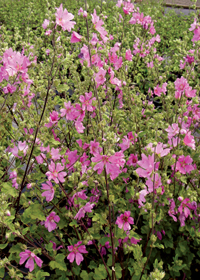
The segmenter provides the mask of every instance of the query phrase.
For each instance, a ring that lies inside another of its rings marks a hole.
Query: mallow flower
[[[20,260],[19,264],[22,265],[28,258],[28,262],[27,260],[25,267],[29,269],[30,273],[31,272],[34,270],[34,259],[36,263],[41,269],[43,261],[32,252],[29,250],[25,250],[25,251],[20,253],[19,256],[20,256]]]

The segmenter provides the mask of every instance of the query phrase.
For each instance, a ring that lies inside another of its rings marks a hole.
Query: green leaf
[[[138,137],[140,138],[144,136],[145,134],[146,136],[146,131],[142,131],[138,133]]]
[[[36,279],[39,280],[45,280],[45,276],[49,276],[51,275],[47,272],[46,272],[39,270],[36,274]]]
[[[143,254],[142,251],[141,246],[143,245],[137,245],[133,247],[133,251],[134,257],[137,261],[141,260]]]
[[[69,90],[69,86],[65,84],[60,84],[62,85],[57,86],[57,91],[60,92]]]
[[[67,271],[67,269],[66,265],[64,261],[65,257],[65,255],[61,254],[59,254],[55,257],[55,261],[51,261],[49,264],[52,269],[56,269],[57,268],[63,271]]]
[[[117,279],[121,279],[122,275],[122,271],[121,273],[122,269],[119,263],[116,263],[115,266],[115,272]]]
[[[53,243],[52,242],[48,242],[50,243],[46,245],[46,249],[49,251],[53,251]]]
[[[5,272],[5,268],[3,267],[1,268],[0,269],[0,278],[4,278]]]
[[[36,203],[35,204],[31,204],[24,212],[22,216],[23,218],[23,220],[26,224],[29,217],[30,218],[33,220],[40,219],[38,220],[44,221],[46,219],[42,209],[42,206],[40,204]]]
[[[87,271],[82,271],[80,275],[82,279],[87,280],[91,280],[93,279],[92,275],[93,277],[93,272],[92,272],[88,274]]]
[[[94,269],[98,266],[97,265],[94,261],[91,261],[89,266],[88,267],[88,268],[93,269]]]
[[[173,248],[173,242],[174,241],[165,239],[163,240],[165,248]]]
[[[29,231],[29,227],[27,227],[22,230],[22,235],[24,235]]]
[[[80,273],[80,267],[78,266],[74,267],[72,269],[75,275],[78,276]]]
[[[8,194],[13,197],[17,197],[18,195],[18,191],[13,187],[12,186],[10,183],[6,182],[4,183],[2,183],[2,187],[3,187],[1,191],[3,193]]]
[[[110,241],[110,238],[108,237],[104,237],[100,239],[100,244],[104,246],[107,241]]]
[[[93,276],[94,279],[97,280],[107,279],[107,273],[105,269],[104,265],[100,264],[98,268],[95,268],[95,272]]]
[[[9,244],[7,243],[5,244],[0,244],[0,249],[2,249],[7,248],[5,247]]]

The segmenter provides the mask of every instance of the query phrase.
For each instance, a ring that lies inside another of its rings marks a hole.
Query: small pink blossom
[[[70,40],[71,43],[76,43],[81,41],[82,36],[77,33],[78,32],[73,31],[71,38],[71,42]]]
[[[199,41],[200,39],[200,26],[198,26],[194,31],[194,35],[192,39],[192,42]]]
[[[24,157],[25,156],[27,152],[28,148],[28,144],[27,146],[26,141],[22,142],[23,141],[19,141],[18,144],[18,146],[15,146],[14,144],[14,148],[11,148],[10,151],[15,157],[21,158],[23,157],[18,155],[19,152],[23,152]]]
[[[131,154],[130,155],[129,159],[126,164],[129,166],[131,166],[135,167],[137,165],[138,159],[137,155]]]
[[[19,254],[20,258],[19,264],[22,265],[28,258],[28,262],[27,260],[25,267],[29,269],[30,273],[31,272],[34,270],[34,259],[36,263],[41,269],[43,261],[33,253],[29,250],[24,250],[26,251],[22,252]]]
[[[42,188],[40,189],[47,190],[41,194],[41,196],[46,197],[46,201],[48,202],[53,200],[55,191],[54,192],[54,188],[51,182],[49,181],[45,182],[48,184],[42,184]]]
[[[178,124],[177,123],[173,123],[171,127],[170,125],[167,129],[164,130],[168,132],[168,138],[170,139],[175,136],[175,135],[179,133],[180,130]]]
[[[194,161],[193,160],[188,154],[186,157],[183,155],[181,156],[179,156],[176,166],[176,171],[178,171],[182,174],[190,173],[190,172],[195,169],[194,168],[192,164],[190,164]],[[173,166],[172,167],[173,169]]]
[[[49,31],[48,29],[45,33],[45,35],[49,36],[52,32],[53,31],[49,29]]]
[[[92,157],[91,160],[93,162],[98,162],[93,169],[95,172],[97,169],[97,173],[100,174],[101,174],[105,165],[105,167],[107,174],[111,174],[110,175],[111,180],[114,180],[121,172],[120,167],[123,167],[125,162],[123,152],[116,152],[113,156],[101,155],[95,155],[95,157]]]
[[[85,245],[81,245],[82,243],[82,241],[78,241],[80,242],[76,242],[78,243],[74,245],[71,245],[67,247],[70,252],[70,253],[67,257],[67,259],[72,263],[76,258],[76,261],[77,265],[81,265],[80,264],[84,259],[82,255],[84,253],[88,253],[88,251],[86,251],[86,249]]]
[[[189,132],[185,135],[185,136],[183,141],[186,146],[191,147],[194,151],[195,149],[195,143],[194,136],[191,135],[191,131]]]
[[[52,211],[48,217],[47,217],[45,222],[45,226],[48,230],[50,232],[56,229],[57,225],[56,222],[57,224],[60,220],[60,218],[53,210],[53,213]]]
[[[55,164],[52,160],[51,163],[49,166],[49,171],[45,173],[48,177],[49,182],[50,180],[54,180],[58,185],[59,181],[63,183],[64,181],[65,183],[65,181],[64,177],[68,174],[65,172],[59,172],[62,171],[64,168],[65,167],[60,164],[62,163],[57,163],[55,167]]]
[[[123,215],[122,213],[117,219],[116,223],[121,230],[123,227],[124,231],[130,230],[131,228],[130,224],[134,224],[134,220],[131,216],[130,218],[130,211],[125,211]]]
[[[80,219],[85,217],[85,215],[87,212],[90,213],[92,212],[92,210],[95,205],[95,204],[88,202],[84,207],[80,208],[78,212],[74,218],[80,220]]]
[[[50,21],[46,19],[45,19],[42,25],[42,26],[45,30],[49,25]]]
[[[173,199],[169,200],[170,202],[170,208],[168,212],[169,216],[171,216],[176,223],[177,221],[177,217],[175,215],[178,213],[175,211],[174,210],[176,206],[175,203]]]
[[[71,21],[74,17],[75,16],[70,13],[65,9],[63,11],[63,8],[62,3],[59,8],[56,8],[57,11],[55,15],[56,15],[56,24],[62,27],[63,31],[68,30],[66,31],[71,32],[71,29],[75,27],[73,26],[77,23],[73,21]]]
[[[12,93],[16,91],[16,87],[12,85],[8,84],[6,84],[8,85],[3,88],[3,92],[6,94],[9,93],[13,94]]]
[[[64,102],[64,105],[65,109],[61,109],[60,111],[61,113],[61,117],[66,116],[67,121],[68,120],[72,120],[71,121],[76,119],[78,115],[78,114],[74,107],[72,106],[70,100],[68,103]]]
[[[94,96],[92,99],[92,92],[88,92],[90,93],[85,93],[85,96],[81,95],[79,99],[81,101],[83,110],[85,110],[85,109],[90,112],[93,112],[95,109],[94,105],[93,107],[92,105],[92,101],[97,99]]]
[[[105,76],[106,74],[106,70],[105,70],[102,68],[100,68],[98,73],[97,73],[95,77],[95,81],[97,82],[97,87],[99,87],[99,86],[104,84],[106,80]]]
[[[84,131],[85,127],[84,127],[82,122],[80,121],[76,121],[75,123],[75,127],[78,133],[84,133]]]
[[[138,161],[137,164],[141,167],[143,168],[137,168],[136,170],[137,174],[141,177],[146,177],[148,178],[152,173],[154,169],[154,155],[148,155],[148,157],[144,154],[142,154],[142,160]]]

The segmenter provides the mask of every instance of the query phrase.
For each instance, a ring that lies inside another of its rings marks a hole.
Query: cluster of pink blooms
[[[85,173],[87,178],[83,183],[88,186],[89,182],[87,174],[88,170],[92,170],[91,162],[96,163],[92,169],[100,175],[104,170],[113,182],[121,173],[128,171],[123,165],[133,166],[139,177],[145,178],[145,188],[139,192],[138,207],[143,207],[146,201],[145,197],[151,193],[157,194],[157,189],[161,189],[161,196],[165,191],[159,170],[161,158],[166,156],[180,143],[182,134],[183,144],[195,150],[195,140],[189,129],[191,125],[200,120],[200,112],[198,105],[194,105],[187,100],[188,110],[184,115],[188,117],[187,124],[178,118],[178,123],[173,123],[165,130],[168,134],[168,145],[159,142],[155,146],[151,143],[144,148],[145,152],[140,155],[142,159],[138,160],[139,154],[130,154],[126,163],[124,152],[138,142],[137,133],[130,132],[122,138],[122,143],[116,145],[118,151],[112,154],[105,153],[96,140],[83,144],[81,138],[74,143],[79,146],[81,154],[76,150],[66,149],[65,155],[61,154],[61,148],[44,147],[40,140],[36,138],[36,144],[40,145],[41,154],[35,157],[38,164],[48,163],[48,170],[45,174],[48,180],[42,184],[43,195],[48,203],[54,199],[55,187],[52,183],[61,184],[65,182],[65,177],[76,170],[74,166],[77,161],[81,163],[80,177]],[[107,94],[107,86],[114,85],[117,92],[118,90],[119,107],[123,108],[123,88],[127,83],[117,78],[117,71],[123,67],[123,57],[119,55],[121,45],[118,41],[107,52],[107,57],[102,56],[97,52],[103,49],[108,41],[113,39],[103,26],[103,20],[93,11],[92,18],[93,27],[98,33],[93,33],[90,43],[95,54],[90,58],[89,49],[85,44],[81,49],[80,61],[84,66],[86,61],[88,67],[94,66],[98,68],[93,77],[97,90],[101,85]],[[4,53],[2,60],[3,65],[0,69],[0,82],[9,80],[9,78],[18,75],[14,84],[8,84],[3,87],[4,94],[14,94],[21,78],[26,85],[21,89],[23,98],[28,97],[28,104],[30,108],[31,100],[34,96],[31,92],[31,86],[33,82],[29,79],[27,72],[31,63],[24,53],[15,52],[11,48]],[[64,118],[69,122],[73,122],[78,133],[83,133],[85,128],[83,124],[86,114],[95,117],[95,107],[92,105],[96,99],[91,91],[79,97],[79,103],[73,104],[66,102],[60,112],[52,111],[49,117],[49,122],[44,126],[51,128],[55,139],[60,141],[52,128],[57,126],[60,119]],[[92,196],[88,197],[85,190],[78,191],[68,199],[69,208],[78,208],[74,220],[80,220],[86,217],[86,213],[91,213],[100,197],[100,191],[96,188],[91,191]],[[122,7],[125,15],[133,15],[128,23],[141,25],[151,36],[155,34],[154,23],[150,16],[146,16],[135,9],[130,0],[126,1],[118,0],[117,7]],[[178,213],[181,226],[185,226],[185,220],[190,216],[192,209],[196,215],[197,205],[188,198],[179,197],[180,204],[177,211],[174,199],[169,199],[169,214],[176,223]],[[160,36],[158,35],[143,43],[137,37],[133,45],[133,51],[126,49],[125,61],[132,61],[134,55],[144,58],[150,53],[154,43],[160,41]],[[135,224],[130,211],[126,211],[117,218],[115,224],[126,232],[127,236],[123,240],[119,240],[119,245],[137,244],[141,240],[130,236],[131,225]],[[172,171],[179,172],[184,175],[189,174],[197,168],[190,156],[171,156],[176,159],[176,163],[171,166]],[[72,21],[74,16],[61,6],[56,9],[56,25],[70,33],[76,23]],[[191,88],[186,78],[182,77],[174,82],[175,88],[175,98],[179,99],[183,97],[191,98],[196,96],[196,91]],[[85,245],[81,241],[67,247],[70,254],[66,257],[71,263],[75,260],[78,266],[84,259],[82,254],[88,253]],[[42,260],[29,250],[20,253],[20,266],[28,259],[25,266],[31,272],[34,268],[34,259],[38,266],[42,268]],[[53,211],[47,216],[45,221],[40,223],[50,232],[56,229],[60,220],[59,216]],[[17,146],[6,149],[16,157],[21,159],[27,155],[28,143],[19,141]],[[155,86],[152,93],[157,96],[166,95],[167,89],[167,82],[160,85]],[[195,20],[190,30],[194,32],[193,42],[200,40],[200,28]],[[191,66],[194,61],[193,50],[190,50],[191,56],[188,54],[181,66],[182,70],[187,64]],[[81,35],[73,31],[71,37],[71,43],[79,43],[82,39]],[[17,179],[17,173],[14,169],[10,174],[13,187],[18,188]],[[153,67],[154,60],[162,61],[162,57],[158,56],[154,47],[153,61],[147,63],[148,67]],[[101,255],[106,254],[106,250],[111,248],[108,240],[101,248]],[[46,18],[41,26],[46,30],[51,23]],[[75,202],[80,198],[91,200],[81,207],[82,203]],[[162,234],[165,235],[165,230],[155,231],[158,238],[162,240]],[[81,8],[78,13],[79,16],[88,17],[87,12]],[[53,250],[59,250],[62,246],[56,248],[56,244],[53,242]],[[48,29],[45,34],[50,35],[52,30]],[[130,178],[123,178],[126,184]],[[31,188],[31,182],[26,187]],[[97,43],[101,46],[97,50]],[[28,134],[27,128],[24,133]],[[168,180],[169,185],[172,180]],[[104,84],[109,81],[108,85]],[[91,160],[88,158],[92,155]]]
[[[33,63],[29,61],[29,58],[24,55],[24,48],[21,53],[19,52],[13,51],[11,47],[5,51],[1,60],[1,62],[4,65],[0,67],[0,82],[4,81],[5,83],[5,79],[8,83],[10,77],[16,76],[15,82],[13,84],[7,83],[3,88],[3,92],[6,94],[12,94],[18,90],[18,89],[21,90],[22,94],[21,95],[24,106],[27,102],[27,106],[30,107],[32,98],[36,95],[35,94],[30,92],[30,87],[33,82],[29,77],[27,71],[28,73],[28,67]],[[25,87],[21,87],[17,86],[21,83],[21,79],[23,82]],[[34,63],[36,63],[36,56],[33,62]],[[30,52],[29,56],[33,54],[31,53]],[[27,99],[24,97],[28,97]]]
[[[78,133],[83,133],[83,132],[85,128],[82,123],[84,119],[86,111],[93,113],[92,117],[96,116],[94,112],[96,107],[92,106],[92,101],[96,99],[95,97],[92,97],[92,92],[88,92],[90,93],[85,93],[85,96],[81,95],[79,99],[81,103],[82,106],[79,105],[81,104],[76,103],[75,106],[71,105],[71,104],[70,100],[67,104],[65,101],[64,106],[66,107],[60,110],[61,114],[61,117],[66,117],[66,120],[70,121],[74,121],[75,127]],[[59,118],[58,119],[58,115],[57,118],[55,121],[57,122]]]
[[[186,97],[191,98],[196,96],[196,90],[192,90],[192,87],[189,86],[187,79],[186,79],[183,77],[179,78],[181,79],[177,78],[178,79],[174,82],[175,86],[175,97],[176,99],[180,99],[182,95],[186,94],[185,95]]]

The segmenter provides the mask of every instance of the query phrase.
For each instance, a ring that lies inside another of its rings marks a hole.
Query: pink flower
[[[179,133],[180,130],[178,124],[177,123],[173,123],[171,127],[170,125],[167,129],[164,130],[168,132],[168,138],[170,139],[175,136],[175,135]]]
[[[94,168],[93,169],[95,172],[97,169],[97,173],[100,174],[101,174],[105,165],[105,167],[107,174],[111,174],[110,175],[111,180],[114,180],[121,172],[120,167],[123,167],[125,162],[123,152],[116,152],[115,155],[108,157],[110,156],[104,155],[95,155],[95,157],[92,157],[91,160],[93,162],[98,162]]]
[[[80,219],[85,217],[85,215],[87,212],[90,213],[92,212],[92,210],[95,205],[96,204],[91,204],[89,201],[84,207],[80,208],[78,212],[75,216],[74,218],[80,220]]]
[[[154,66],[153,61],[149,62],[151,63],[147,63],[147,67],[149,68],[153,68]]]
[[[129,159],[126,164],[129,166],[134,166],[135,167],[138,161],[138,159],[137,155],[131,154],[130,155]]]
[[[60,111],[61,113],[61,117],[66,116],[67,121],[68,120],[72,120],[71,121],[76,119],[78,115],[78,114],[74,107],[72,106],[70,100],[68,103],[64,102],[65,109],[61,109]]]
[[[25,156],[28,149],[28,144],[27,146],[26,141],[23,142],[19,141],[18,144],[18,146],[15,146],[14,144],[14,148],[11,148],[10,151],[15,157],[21,158],[23,157],[18,155],[19,152],[23,152],[24,157]]]
[[[106,74],[106,70],[105,70],[102,68],[100,68],[98,73],[96,75],[95,80],[97,83],[97,87],[99,87],[99,86],[104,84],[106,80],[105,76]]]
[[[82,7],[78,10],[78,14],[79,16],[83,14],[83,10],[84,11]]]
[[[189,155],[185,157],[184,155],[180,156],[179,156],[176,166],[176,171],[178,171],[182,174],[190,173],[190,172],[195,169],[194,168],[192,164],[190,164],[194,161],[193,160]]]
[[[191,131],[189,131],[185,136],[184,140],[183,141],[186,146],[191,147],[194,151],[195,149],[195,142],[194,138],[191,134]]]
[[[75,123],[75,127],[78,133],[84,133],[84,131],[85,127],[84,127],[82,122],[80,121],[76,121]]]
[[[142,160],[138,161],[137,164],[143,168],[137,168],[136,170],[137,174],[141,177],[146,177],[148,178],[150,176],[154,169],[154,155],[148,155],[148,157],[144,154],[142,154]]]
[[[81,122],[82,122],[85,116],[85,111],[77,102],[75,106],[77,118],[76,121]]]
[[[71,43],[76,43],[81,41],[82,36],[77,33],[78,32],[73,31],[71,38],[71,42],[70,40]]]
[[[96,142],[96,140],[92,141],[90,143],[90,153],[94,155],[94,156],[100,154],[102,152],[102,148],[99,146],[99,142]]]
[[[47,55],[51,54],[50,53],[50,49],[47,49],[46,52]]]
[[[55,228],[56,230],[57,224],[55,222],[59,223],[58,222],[60,221],[60,217],[53,211],[53,213],[52,211],[48,217],[47,217],[45,222],[45,226],[48,230],[50,232],[54,230]]]
[[[107,32],[102,26],[104,24],[103,20],[99,19],[99,16],[96,15],[96,11],[94,8],[94,12],[95,13],[91,14],[92,18],[92,23],[94,24],[94,28],[99,32],[103,41],[105,42],[109,39],[106,37],[108,33]]]
[[[12,93],[16,91],[16,87],[9,84],[3,88],[3,91],[5,94],[9,93],[13,94]]]
[[[122,213],[117,219],[116,223],[121,230],[123,227],[124,231],[130,230],[131,228],[130,224],[134,224],[134,220],[131,216],[130,218],[130,211],[125,211],[123,215]]]
[[[141,239],[135,239],[133,236],[130,241],[131,241],[131,244],[135,244],[135,245],[143,239],[139,238]]]
[[[43,261],[35,255],[35,254],[28,250],[24,250],[26,251],[22,252],[19,254],[20,258],[19,264],[22,265],[29,257],[29,259],[26,263],[25,267],[30,269],[29,270],[31,273],[34,269],[34,263],[33,259],[34,259],[37,265],[41,268],[42,266]]]
[[[81,101],[83,110],[87,109],[85,110],[92,112],[95,110],[95,107],[92,106],[92,101],[97,99],[94,96],[92,99],[92,92],[88,92],[90,93],[85,93],[85,96],[81,95],[79,99]]]
[[[46,19],[45,19],[42,25],[42,26],[45,30],[48,26],[50,21]]]
[[[48,202],[53,200],[55,191],[54,190],[52,183],[49,181],[47,181],[47,184],[42,184],[42,188],[40,188],[47,191],[43,192],[41,196],[46,197],[46,201]]]
[[[190,209],[196,211],[197,205],[196,203],[189,203],[190,198],[185,198],[184,201],[182,197],[179,197],[178,200],[181,201],[181,205],[178,208],[178,212],[180,213],[179,218],[179,219],[181,223],[181,227],[184,226],[185,226],[185,220],[190,214]]]
[[[171,216],[176,223],[177,219],[176,216],[175,218],[176,212],[174,210],[176,205],[175,204],[174,200],[172,199],[168,201],[170,201],[170,208],[168,212],[169,216]]]
[[[55,15],[56,15],[56,24],[57,24],[62,27],[63,31],[68,30],[66,31],[71,32],[71,29],[75,27],[73,26],[77,23],[73,21],[71,21],[74,17],[75,16],[70,13],[69,13],[65,8],[63,12],[63,8],[62,3],[59,8],[56,8],[57,11]]]
[[[199,41],[200,39],[200,26],[198,26],[197,29],[194,30],[194,35],[192,39],[192,42]]]
[[[128,15],[129,14],[130,15],[133,11],[134,13],[134,5],[128,1],[126,2],[125,0],[123,3],[123,10],[126,15]]]
[[[160,85],[157,85],[154,89],[154,94],[157,96],[161,96],[162,90],[163,89],[158,86]]]
[[[156,189],[159,188],[162,184],[160,175],[157,173],[154,174],[156,175],[152,175],[150,179],[149,177],[147,181],[146,180],[146,184],[148,187],[148,191],[149,193],[153,192],[153,186],[155,190]]]
[[[59,151],[59,148],[56,149],[52,148],[51,151],[51,158],[54,160],[59,160],[61,156],[59,153],[60,149]]]
[[[48,177],[49,182],[50,180],[54,180],[58,185],[59,181],[63,183],[64,181],[65,183],[65,181],[64,177],[68,174],[65,172],[59,172],[62,171],[64,168],[65,167],[60,164],[62,163],[57,163],[55,167],[55,164],[52,160],[51,163],[49,166],[49,171],[45,173]]]
[[[53,31],[49,29],[49,31],[48,29],[45,33],[45,35],[49,36],[52,32]]]
[[[132,61],[132,58],[133,56],[130,49],[128,50],[126,50],[125,59],[129,61]]]
[[[56,125],[59,119],[58,112],[54,111],[51,113],[50,112],[49,123],[44,125],[49,128],[53,126],[54,125]]]
[[[50,240],[49,242],[50,242],[54,245],[52,247],[54,251],[56,250],[57,251],[62,248],[64,247],[61,245],[60,246],[56,248],[56,243]]]
[[[76,260],[77,265],[81,265],[80,264],[84,259],[82,255],[82,253],[88,253],[88,251],[86,251],[86,249],[85,245],[81,245],[80,247],[80,244],[82,244],[82,241],[78,241],[80,242],[77,242],[77,244],[69,246],[68,247],[68,251],[69,249],[70,253],[67,258],[71,263],[76,259]]]
[[[131,142],[128,138],[127,136],[124,136],[122,140],[122,143],[120,144],[119,145],[122,151],[123,151],[127,150],[130,146],[130,142]]]
[[[166,149],[163,148],[166,148],[167,145],[164,144],[159,142],[155,148],[154,148],[152,143],[148,144],[146,147],[146,148],[150,148],[153,154],[155,151],[155,155],[156,154],[160,157],[167,156],[165,155],[169,154],[170,150],[170,148]]]

